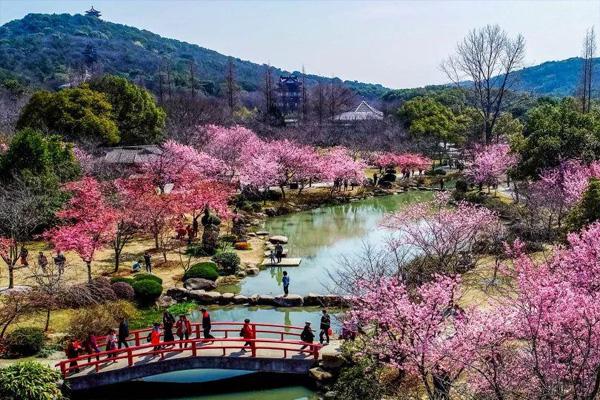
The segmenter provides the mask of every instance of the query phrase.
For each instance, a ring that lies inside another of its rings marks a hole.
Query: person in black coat
[[[300,338],[303,342],[312,344],[315,336],[311,328],[311,322],[307,321],[303,330],[301,333]],[[308,344],[304,344],[300,349],[299,353],[304,353],[301,351],[310,346]]]
[[[323,344],[326,338],[326,342],[328,345],[330,340],[329,335],[329,330],[331,326],[331,322],[330,315],[328,314],[326,309],[323,309],[321,318],[320,323],[320,336],[319,334],[320,343]]]
[[[120,320],[118,332],[118,348],[120,349],[122,344],[124,347],[128,348],[128,346],[127,339],[130,333],[129,332],[129,328],[127,319],[123,318],[120,319]]]
[[[210,315],[206,309],[202,307],[201,311],[202,317],[202,321],[203,335],[205,339],[215,339],[213,338],[215,337],[210,334],[211,326],[211,322]]]
[[[175,340],[173,332],[173,327],[175,323],[176,322],[174,317],[169,311],[165,311],[163,314],[163,324],[164,336],[163,341],[166,342],[171,342]]]

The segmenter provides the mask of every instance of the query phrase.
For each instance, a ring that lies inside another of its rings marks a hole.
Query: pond
[[[424,201],[432,198],[432,192],[413,191],[397,195],[370,198],[342,205],[321,207],[316,209],[267,219],[262,228],[273,234],[288,236],[289,242],[286,246],[290,257],[302,257],[301,266],[285,268],[290,277],[290,293],[305,295],[309,293],[325,293],[331,282],[328,272],[333,273],[339,268],[342,256],[355,254],[360,251],[364,243],[375,245],[384,241],[389,232],[379,226],[386,213],[399,210],[411,203]],[[238,291],[245,295],[260,294],[280,295],[283,291],[281,283],[283,268],[273,267],[262,271],[258,276],[245,278],[239,285]]]

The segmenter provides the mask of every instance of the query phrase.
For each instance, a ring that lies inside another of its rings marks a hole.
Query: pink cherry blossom
[[[492,144],[494,145],[482,146],[475,148],[472,161],[468,163],[465,173],[468,178],[477,185],[486,185],[490,186],[497,185],[501,176],[505,174],[512,167],[516,164],[517,158],[510,151],[510,146],[506,144]]]

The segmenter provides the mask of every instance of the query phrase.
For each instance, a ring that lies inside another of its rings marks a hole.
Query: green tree
[[[445,143],[462,141],[462,137],[459,133],[460,129],[457,119],[453,112],[448,107],[429,97],[418,97],[404,103],[397,113],[400,118],[413,136],[434,138]]]
[[[535,177],[542,169],[557,166],[562,160],[571,159],[581,159],[585,161],[590,161],[596,159],[600,156],[600,117],[597,111],[584,114],[579,111],[577,104],[571,97],[558,102],[545,100],[541,104],[529,111],[527,115],[524,134],[525,140],[520,147],[521,163],[517,171],[521,177]]]
[[[577,206],[571,211],[567,217],[567,225],[570,231],[579,231],[584,227],[596,221],[600,220],[600,180],[596,178],[591,178],[587,188]]]
[[[90,88],[105,94],[112,106],[113,116],[117,123],[122,144],[144,144],[155,143],[161,138],[165,120],[165,112],[157,106],[155,100],[149,92],[124,78],[107,74],[101,79],[90,83]]]
[[[31,128],[53,134],[57,134],[71,140],[98,142],[105,144],[116,144],[120,140],[118,128],[112,116],[112,107],[106,95],[85,87],[65,89],[54,93],[45,91],[36,92],[23,109],[17,124],[17,129]]]

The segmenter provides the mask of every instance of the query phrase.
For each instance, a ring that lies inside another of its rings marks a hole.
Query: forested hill
[[[567,59],[566,60],[545,62],[541,64],[519,70],[515,74],[516,79],[514,89],[517,90],[530,92],[541,95],[562,96],[570,96],[576,93],[581,77],[583,60],[578,57]],[[596,91],[600,90],[600,57],[594,60],[594,75],[593,86]]]
[[[162,62],[163,71],[169,70],[171,82],[176,86],[184,87],[190,85],[190,65],[192,60],[195,65],[195,79],[201,81],[202,88],[210,94],[217,94],[225,79],[229,57],[212,50],[177,40],[165,38],[151,32],[82,15],[56,14],[30,14],[22,19],[12,21],[0,27],[0,81],[15,78],[27,85],[40,87],[55,88],[69,81],[69,75],[92,61],[105,73],[123,75],[156,91],[159,85],[158,72]],[[265,66],[247,61],[233,58],[237,83],[242,89],[250,92],[260,90],[264,80]],[[347,81],[348,86],[362,96],[369,98],[379,97],[388,90],[381,85]],[[319,81],[329,81],[331,79],[314,75],[306,75],[307,85],[314,85]],[[273,76],[277,77],[283,71],[273,67]]]

